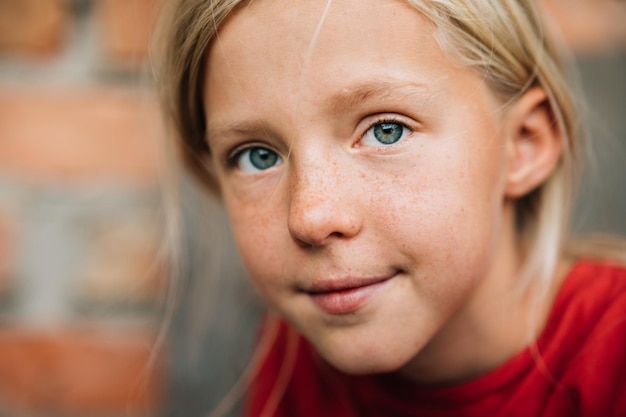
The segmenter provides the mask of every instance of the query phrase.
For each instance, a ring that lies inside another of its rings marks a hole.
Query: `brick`
[[[152,183],[158,178],[162,130],[158,107],[154,97],[145,92],[128,91],[117,89],[94,88],[86,91],[62,91],[52,90],[42,91],[13,87],[0,87],[0,171],[26,180],[51,182],[120,181],[127,183]]]
[[[154,415],[162,402],[163,376],[159,363],[155,367],[149,368],[151,350],[155,336],[153,332],[140,329],[107,331],[71,329],[41,330],[28,330],[4,326],[0,331],[0,395],[4,406],[16,412],[40,413],[44,415],[110,415],[141,416]]]
[[[15,223],[11,215],[0,207],[0,298],[9,291],[14,273],[14,262],[15,232],[14,227]]]
[[[159,252],[159,247],[162,242],[160,217],[145,210],[136,209],[132,213],[116,218],[103,220],[96,226],[90,250],[87,258],[79,292],[83,302],[93,304],[115,305],[117,303],[147,303],[156,304],[162,300],[166,276],[165,263]]]
[[[162,0],[99,0],[96,4],[95,14],[104,51],[110,60],[120,63],[128,62],[132,63],[144,61],[148,56],[150,38],[157,20],[160,5]]]
[[[69,7],[66,0],[0,0],[0,50],[15,52],[23,52],[33,54],[51,54],[59,50],[63,44],[71,18]]]
[[[588,55],[608,53],[615,50],[625,50],[626,44],[626,3],[622,1],[608,0],[538,0],[540,7],[552,20],[553,28],[557,32],[557,36],[577,55]]]

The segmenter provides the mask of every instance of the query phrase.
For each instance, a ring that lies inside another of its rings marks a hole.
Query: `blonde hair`
[[[506,103],[513,102],[531,87],[541,86],[546,92],[554,121],[563,141],[563,153],[557,168],[546,182],[528,195],[515,202],[517,227],[521,245],[526,255],[519,288],[525,289],[534,283],[543,293],[548,291],[562,248],[568,220],[575,180],[574,172],[581,149],[573,103],[556,51],[543,31],[541,22],[531,0],[407,0],[411,5],[433,22],[437,29],[436,36],[442,48],[458,56],[463,62],[481,75],[496,94]],[[172,133],[184,166],[211,192],[219,194],[219,190],[206,162],[210,150],[205,139],[205,122],[202,95],[206,53],[224,20],[239,6],[248,2],[241,0],[178,0],[166,13],[170,20],[165,44],[163,73],[161,82],[163,107],[174,131]]]

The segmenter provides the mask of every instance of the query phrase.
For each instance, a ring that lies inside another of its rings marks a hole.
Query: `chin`
[[[393,373],[400,370],[406,363],[398,363],[396,359],[392,360],[381,360],[377,358],[371,358],[355,360],[329,360],[327,357],[327,361],[338,370],[344,373],[352,375],[365,375],[376,374]]]
[[[335,368],[344,373],[352,375],[360,375],[390,373],[398,371],[404,367],[411,359],[411,357],[404,357],[390,350],[383,352],[373,352],[365,349],[361,351],[352,347],[351,348],[335,349],[317,349],[320,355]]]

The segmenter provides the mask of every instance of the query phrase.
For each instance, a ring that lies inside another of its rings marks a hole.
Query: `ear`
[[[509,139],[509,166],[505,191],[506,197],[512,199],[520,198],[534,190],[547,180],[558,164],[562,150],[562,134],[556,122],[544,89],[540,87],[534,87],[526,92],[513,106],[507,114],[507,135]]]

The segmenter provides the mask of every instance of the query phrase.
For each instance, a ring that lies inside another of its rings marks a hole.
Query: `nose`
[[[307,168],[302,167],[293,177],[290,186],[290,201],[288,221],[289,232],[294,240],[303,246],[316,247],[324,246],[335,240],[347,239],[357,235],[362,227],[362,217],[358,209],[358,204],[354,199],[358,192],[351,181],[336,168],[337,164],[326,164],[325,166],[311,165]]]

